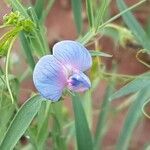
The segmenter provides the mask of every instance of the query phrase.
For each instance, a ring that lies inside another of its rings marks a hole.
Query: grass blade
[[[45,0],[36,0],[36,1],[34,9],[39,20],[41,19],[42,15],[44,10]]]
[[[150,48],[150,42],[149,42],[150,40],[148,36],[147,35],[144,30],[139,23],[135,18],[130,11],[127,12],[122,15],[124,21],[133,33],[135,36],[135,37],[144,48],[149,50]],[[125,11],[123,10],[127,9],[127,7],[123,0],[117,0],[117,5],[120,11]],[[147,0],[143,0],[140,2],[145,1]]]
[[[102,148],[101,146],[103,137],[105,133],[105,131],[104,133],[106,127],[108,114],[109,113],[110,105],[109,97],[111,96],[114,90],[115,82],[117,80],[113,79],[115,77],[113,77],[110,82],[106,89],[105,98],[104,96],[103,102],[101,108],[101,112],[99,114],[98,122],[97,124],[95,137],[94,144],[95,150],[98,150]]]
[[[32,51],[36,51],[38,55],[39,57],[40,55],[40,57],[44,55],[48,52],[49,52],[49,48],[48,46],[46,37],[45,32],[46,32],[44,26],[44,22],[41,22],[45,20],[39,20],[37,15],[36,14],[35,10],[31,7],[28,9],[28,13],[31,19],[36,25],[37,27],[35,28],[37,29],[32,32],[32,36],[30,37],[29,38],[30,43]]]
[[[149,75],[148,73],[146,77],[146,74],[145,74],[132,81],[123,87],[112,95],[110,99],[112,100],[120,97],[123,96],[136,92],[139,90],[140,90],[149,85],[150,85]]]
[[[39,97],[38,95],[31,98],[24,104],[22,106],[17,113],[11,123],[4,137],[0,146],[0,149],[3,150],[9,150],[13,149],[16,144],[21,137],[24,133],[30,124],[34,117],[37,113],[40,108],[41,104],[42,101],[40,95]]]
[[[82,105],[80,101],[81,99],[79,95],[75,94],[72,98],[73,107],[74,111],[75,120],[76,136],[77,140],[78,150],[92,150],[93,148],[92,139],[90,131],[88,125],[85,113]]]
[[[92,127],[92,91],[90,90],[86,92],[85,92],[81,99],[82,99],[82,104],[84,107],[83,106],[84,110],[87,120],[89,128],[90,130]]]
[[[27,58],[27,62],[28,62],[32,70],[34,69],[35,63],[32,53],[32,50],[27,39],[24,34],[25,33],[21,33],[20,35],[20,39],[25,53]]]
[[[12,7],[15,11],[19,11],[24,17],[29,18],[29,17],[26,10],[20,2],[21,1],[15,0],[8,0],[9,4],[10,3]]]
[[[104,20],[105,19],[108,8],[110,1],[111,0],[101,0],[100,3],[100,8],[98,9],[98,13],[97,14],[95,23],[97,24],[95,24],[96,30],[97,31],[99,26],[102,24],[103,24]]]
[[[91,50],[89,51],[92,57],[96,56],[107,57],[112,57],[112,55],[99,51],[93,50]]]
[[[48,0],[47,5],[47,6],[43,12],[42,19],[41,17],[41,22],[43,22],[44,23],[46,19],[46,18],[48,15],[48,14],[53,6],[53,5],[55,1],[56,0]]]
[[[82,1],[80,0],[71,0],[73,13],[74,17],[74,19],[78,33],[80,34],[82,31],[83,22],[82,19]]]
[[[94,20],[93,11],[92,1],[90,0],[86,0],[86,11],[88,18],[89,23],[91,28],[93,28],[94,24]]]
[[[38,130],[37,137],[37,143],[36,143],[38,150],[40,150],[45,149],[44,145],[48,137],[49,131],[48,132],[48,127],[49,123],[48,125],[49,120],[50,110],[51,110],[50,108],[51,104],[50,101],[47,101],[44,103],[46,106],[44,114],[42,111],[41,117],[39,121],[42,121],[38,123],[41,123],[41,125]]]
[[[129,145],[130,140],[134,129],[138,121],[142,115],[142,107],[145,101],[150,97],[150,93],[148,88],[149,86],[145,88],[140,91],[139,92],[135,100],[131,106],[128,112],[123,128],[118,139],[117,146],[116,145],[116,150],[127,150]]]
[[[117,19],[121,16],[126,13],[130,10],[131,10],[139,6],[147,0],[142,0],[137,3],[133,5],[122,11],[118,14],[112,17],[108,20],[99,26],[96,33],[90,30],[82,37],[81,37],[77,40],[79,41],[83,44],[85,44],[89,42],[94,36],[100,32],[101,32],[102,28],[103,30],[105,26]]]
[[[61,101],[58,103],[53,103],[51,109],[51,111],[52,109],[51,114],[53,118],[53,125],[51,129],[51,132],[52,142],[55,143],[53,147],[53,149],[58,150],[62,149],[63,150],[67,150],[67,146],[65,142],[65,137],[63,135],[63,131],[62,126],[64,125],[63,122],[63,105]]]

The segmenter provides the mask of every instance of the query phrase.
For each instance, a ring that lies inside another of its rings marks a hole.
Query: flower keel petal
[[[83,92],[87,90],[91,87],[91,83],[89,79],[84,73],[80,72],[78,73],[76,73],[69,77],[71,78],[68,79],[68,83],[67,88],[71,90],[72,91],[79,92]]]

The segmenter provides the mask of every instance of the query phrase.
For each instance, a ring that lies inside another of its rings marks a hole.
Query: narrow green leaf
[[[79,41],[83,44],[85,44],[89,42],[94,36],[100,32],[101,32],[102,28],[103,30],[105,26],[117,19],[122,15],[128,12],[128,11],[133,9],[139,6],[147,0],[142,0],[137,3],[133,5],[122,11],[118,14],[112,17],[108,20],[106,21],[98,27],[97,32],[93,31],[94,30],[89,30],[84,36],[79,38],[78,41]]]
[[[98,11],[96,15],[96,22],[95,20],[96,25],[95,23],[96,30],[96,32],[98,28],[102,23],[103,25],[104,20],[105,22],[106,13],[108,9],[110,1],[111,0],[101,0],[100,3],[100,8],[98,8]]]
[[[67,146],[65,142],[65,137],[63,136],[63,132],[62,128],[64,119],[63,116],[63,111],[62,106],[63,108],[62,101],[58,102],[60,103],[53,103],[51,106],[52,113],[51,111],[51,113],[53,117],[53,126],[51,130],[51,135],[53,143],[56,143],[53,145],[53,149],[60,150],[58,149],[67,150]]]
[[[28,10],[28,12],[32,21],[35,22],[37,27],[36,27],[37,29],[32,32],[32,36],[30,37],[29,37],[31,48],[32,46],[32,50],[36,51],[38,55],[38,56],[42,57],[40,56],[46,55],[47,52],[49,52],[49,48],[48,46],[46,37],[45,32],[46,32],[44,26],[44,22],[41,22],[45,20],[41,20],[39,21],[38,17],[35,12],[35,11],[31,6]]]
[[[35,7],[34,8],[37,16],[40,21],[41,18],[44,10],[45,0],[36,0]]]
[[[140,90],[149,85],[150,85],[150,83],[149,74],[145,74],[141,76],[134,80],[130,82],[126,85],[124,86],[119,90],[113,94],[110,98],[112,100],[120,97],[123,96],[136,92],[139,90]]]
[[[111,24],[107,24],[104,29],[99,32],[103,35],[104,35],[108,36],[112,38],[117,45],[118,42],[121,46],[125,47],[128,41],[132,42],[134,43],[135,41],[136,43],[135,38],[132,33],[131,30],[129,30],[126,28],[116,24],[110,23]]]
[[[112,57],[112,55],[99,51],[93,50],[91,50],[89,51],[92,57],[97,56],[108,57]]]
[[[45,1],[47,0],[36,0],[36,3],[34,9],[39,21],[39,23],[44,23],[47,16],[53,5],[55,1],[56,0],[51,0]]]
[[[109,111],[110,105],[109,97],[111,96],[114,90],[115,84],[116,81],[114,77],[113,77],[108,85],[106,89],[106,91],[101,107],[99,115],[98,122],[96,127],[96,131],[94,143],[95,150],[97,150],[102,149],[101,144],[102,144],[103,136],[105,135],[105,131],[107,126],[106,123],[107,125],[107,119]]]
[[[150,39],[150,18],[149,16],[145,29],[147,34]]]
[[[14,114],[15,110],[15,104],[12,104],[10,97],[8,93],[8,91],[4,83],[4,85],[0,87],[0,115],[1,113],[0,122],[0,143],[1,143],[7,129],[8,125],[10,122],[10,121]],[[1,82],[1,77],[0,79],[0,84]],[[2,82],[3,84],[3,81]]]
[[[144,48],[149,50],[150,48],[150,42],[149,42],[150,40],[148,36],[147,35],[144,30],[139,23],[132,14],[131,11],[129,11],[127,12],[122,15],[124,21],[133,33],[135,37]],[[127,10],[127,7],[123,0],[117,0],[117,5],[120,11],[120,12],[125,10],[126,8]],[[145,1],[147,0],[143,0],[140,2]]]
[[[82,17],[82,0],[71,0],[73,13],[74,17],[74,19],[78,33],[80,34],[82,31],[83,22]]]
[[[16,144],[21,137],[23,135],[30,124],[34,117],[37,113],[39,110],[41,105],[42,99],[39,95],[37,95],[31,98],[24,104],[22,106],[17,113],[11,123],[4,137],[0,146],[0,149],[3,150],[9,150],[13,149]]]
[[[20,2],[19,0],[8,0],[9,3],[15,11],[19,11],[24,17],[29,18],[29,17],[26,10]]]
[[[74,112],[75,120],[76,136],[78,148],[78,150],[92,150],[93,148],[92,139],[90,131],[88,125],[85,113],[83,107],[81,103],[81,97],[79,95],[75,94],[76,95],[72,96],[72,100]]]
[[[114,39],[115,44],[117,42],[119,42],[119,37],[120,39],[119,34],[119,33],[116,29],[109,27],[105,26],[105,28],[104,29],[99,31],[102,35],[110,37],[113,41]]]
[[[150,150],[150,145],[149,144],[145,144],[144,146],[144,150]]]
[[[37,137],[37,144],[38,150],[46,149],[44,147],[44,145],[47,139],[49,134],[48,127],[49,118],[50,110],[51,103],[48,101],[47,101],[44,103],[46,107],[45,110],[44,114],[43,112],[43,110],[41,116],[39,116],[43,118],[40,118],[41,123],[40,121],[39,123],[40,125],[38,130]]]
[[[96,35],[95,34],[92,30],[88,30],[90,31],[88,32],[82,37],[81,37],[78,39],[76,40],[78,41],[84,45],[89,42],[92,38],[92,37]]]
[[[134,129],[139,120],[142,115],[142,110],[141,110],[144,103],[149,97],[150,99],[150,93],[148,87],[150,86],[146,87],[140,91],[139,91],[137,96],[135,100],[131,106],[128,112],[123,128],[121,131],[120,136],[119,136],[116,148],[116,150],[128,150],[130,140]]]
[[[29,44],[29,42],[25,36],[25,34],[23,33],[20,34],[20,38],[23,48],[23,49],[25,53],[27,58],[27,62],[28,62],[32,70],[34,69],[35,63],[32,53],[32,50]]]
[[[91,0],[86,0],[86,11],[88,18],[89,23],[91,28],[93,28],[94,24],[94,19],[93,12],[93,8],[92,4],[93,4]]]
[[[56,0],[48,0],[47,5],[43,12],[42,19],[41,17],[41,22],[43,22],[44,23],[46,18],[48,15],[55,1]]]
[[[81,99],[82,99],[82,103],[84,107],[83,106],[87,120],[89,127],[90,130],[92,127],[92,92],[93,91],[89,90],[85,92]]]
[[[0,65],[0,75],[4,74],[3,70]]]
[[[1,117],[0,120],[0,143],[1,143],[5,133],[7,129],[7,126],[10,121],[11,117],[12,117],[15,110],[15,105],[9,104],[9,102],[6,106],[5,104],[5,107],[1,107],[0,110]],[[5,100],[9,101],[8,100],[9,100],[10,103],[11,101],[11,100],[7,98],[6,100],[6,96],[5,95]],[[3,97],[4,99],[4,96]]]

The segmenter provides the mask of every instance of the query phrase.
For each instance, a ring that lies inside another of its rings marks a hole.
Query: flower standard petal
[[[86,48],[78,42],[67,40],[63,41],[62,41],[55,44],[53,48],[53,53],[54,57],[58,59],[62,64],[67,65],[70,67],[71,66],[76,69],[80,71],[85,71],[91,67],[92,63],[92,59],[90,54]]]
[[[54,56],[50,55],[45,55],[47,56],[42,57],[38,62],[35,67],[33,74],[33,79],[35,86],[42,96],[53,101],[58,101],[62,94],[62,92],[66,84],[67,80],[67,78],[64,72],[63,71],[63,67],[60,63]]]

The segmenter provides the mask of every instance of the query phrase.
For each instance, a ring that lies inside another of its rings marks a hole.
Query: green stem
[[[0,76],[0,78],[4,85],[6,83],[4,79]]]
[[[148,111],[147,113],[145,109],[146,105],[150,102],[150,99],[147,100],[149,101],[144,102],[144,103],[142,107],[142,111],[145,117],[148,117],[146,118],[150,119],[150,114],[149,116]]]
[[[42,134],[41,133],[45,132],[45,133],[44,134],[47,134],[47,137],[48,135],[46,132],[47,131],[48,129],[48,122],[51,106],[51,102],[47,102],[49,103],[45,103],[46,105],[45,111],[43,115],[45,115],[43,117],[43,121],[41,126],[38,131],[37,135],[36,148],[38,150],[42,150],[43,149],[43,145],[44,145],[46,138],[43,142],[43,137],[41,141],[41,135],[44,135]],[[46,128],[47,130],[45,131]]]
[[[99,25],[98,30],[102,30],[100,29],[106,26],[106,25],[117,19],[125,13],[139,6],[143,3],[147,1],[148,0],[143,0],[139,1],[139,2],[124,10],[110,19],[100,26]]]
[[[101,30],[108,24],[119,18],[120,16],[129,11],[139,6],[143,3],[147,1],[148,0],[141,0],[141,1],[124,10],[118,14],[111,18],[107,21],[98,27],[98,30],[91,30],[86,33],[82,38],[83,39],[79,39],[80,42],[84,44],[88,43],[89,41],[90,40],[97,35],[100,31]]]
[[[27,75],[28,76],[31,71],[29,67],[28,67],[23,74],[23,75],[20,76],[19,81],[22,82],[25,78],[26,80]]]
[[[3,70],[1,66],[0,67],[0,75],[3,75]]]
[[[6,85],[8,89],[12,102],[13,103],[14,103],[14,99],[11,88],[10,87],[9,79],[8,74],[9,63],[10,55],[11,50],[14,42],[16,38],[17,37],[14,37],[11,42],[7,53],[6,60],[5,74],[6,78]]]
[[[113,76],[119,78],[123,78],[132,79],[130,80],[137,78],[138,76],[127,75],[121,74],[112,73],[104,72],[100,72],[102,75],[107,76]]]
[[[44,10],[41,18],[41,22],[43,22],[44,23],[46,18],[48,15],[48,14],[52,7],[55,1],[56,0],[50,0],[47,2],[47,6],[45,10],[45,12]]]

